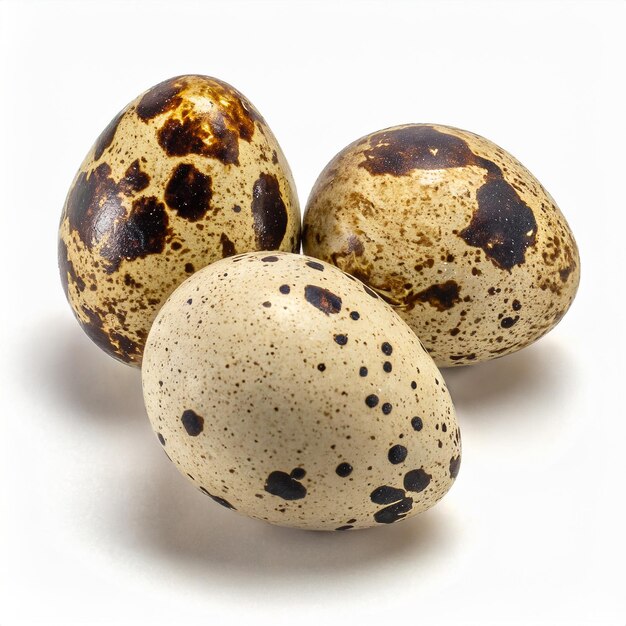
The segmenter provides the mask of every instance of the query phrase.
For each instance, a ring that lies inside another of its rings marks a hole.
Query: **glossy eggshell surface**
[[[66,295],[83,329],[102,349],[122,361],[139,366],[148,332],[157,310],[174,289],[193,272],[221,258],[252,250],[299,250],[300,214],[294,185],[287,162],[273,134],[259,113],[241,93],[222,81],[204,76],[182,76],[162,82],[135,99],[112,120],[89,152],[73,182],[64,207],[59,231],[59,266]]]
[[[413,332],[387,304],[363,284],[330,265],[303,256],[284,253],[253,253],[222,260],[194,274],[174,292],[158,314],[148,338],[142,370],[145,402],[151,423],[167,455],[198,489],[222,505],[249,516],[277,524],[311,529],[342,530],[389,524],[428,509],[448,491],[460,467],[460,438],[453,405],[441,374]]]
[[[362,280],[388,301],[418,335],[439,366],[463,365],[491,359],[524,348],[553,328],[568,310],[579,284],[579,255],[571,230],[552,198],[529,171],[503,149],[473,133],[441,125],[411,124],[378,131],[355,142],[338,154],[322,172],[311,193],[305,213],[303,243],[305,253],[334,264]]]

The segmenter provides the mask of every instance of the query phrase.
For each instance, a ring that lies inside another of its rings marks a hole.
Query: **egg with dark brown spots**
[[[255,518],[282,525],[325,530],[347,530],[395,523],[429,508],[446,494],[459,472],[461,445],[454,409],[442,376],[415,334],[387,303],[359,281],[328,264],[304,256],[287,253],[255,252],[223,259],[195,273],[174,292],[159,311],[148,337],[142,368],[144,398],[156,438],[176,467],[197,489],[223,506]]]
[[[343,149],[324,169],[311,192],[304,218],[303,245],[305,253],[334,264],[361,280],[393,306],[420,338],[439,366],[463,365],[484,361],[517,351],[539,339],[560,321],[575,297],[579,281],[579,255],[572,232],[554,200],[531,173],[504,149],[473,133],[441,125],[409,124],[371,133]]]
[[[240,92],[222,81],[204,76],[178,76],[154,86],[126,106],[102,132],[82,163],[65,202],[59,231],[59,267],[65,292],[78,321],[89,336],[111,356],[133,365],[140,365],[149,328],[159,307],[179,284],[197,270],[220,259],[251,250],[300,250],[300,213],[294,184],[287,162],[271,130],[256,109]]]

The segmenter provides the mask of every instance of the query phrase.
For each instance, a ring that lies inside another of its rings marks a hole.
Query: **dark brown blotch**
[[[237,254],[237,252],[234,243],[227,237],[226,233],[222,233],[220,237],[220,242],[222,249],[222,258],[226,258]]]
[[[119,191],[125,195],[129,196],[144,190],[149,185],[150,177],[146,172],[141,171],[141,166],[138,158],[127,169],[124,176],[119,183]]]
[[[453,279],[440,284],[434,284],[426,289],[407,297],[405,301],[407,309],[412,309],[416,302],[426,303],[440,311],[448,310],[461,301],[460,294],[460,287]]]
[[[76,287],[79,292],[85,291],[86,285],[82,277],[78,275],[72,262],[69,257],[68,249],[64,241],[60,239],[59,241],[58,256],[58,263],[62,284],[66,297],[69,295],[69,281],[71,281]]]
[[[512,186],[505,180],[501,169],[493,162],[472,152],[465,140],[450,134],[439,131],[428,125],[413,125],[402,128],[391,129],[374,134],[369,140],[369,149],[363,152],[365,159],[360,165],[374,175],[387,174],[395,176],[404,176],[416,169],[443,169],[473,166],[485,169],[485,182],[478,190],[476,196],[478,207],[469,226],[458,233],[469,245],[481,248],[496,266],[507,270],[524,262],[526,249],[535,243],[537,225],[532,211],[520,197]]]
[[[340,313],[343,300],[340,297],[328,290],[318,286],[310,285],[306,285],[304,290],[305,300],[327,315]]]
[[[215,158],[226,165],[238,164],[238,156],[239,152],[237,138],[233,132],[224,129],[219,140],[207,143],[210,134],[200,118],[186,117],[182,121],[177,119],[168,119],[158,133],[158,140],[160,145],[169,156],[186,156],[190,154],[197,154],[202,156]]]
[[[256,242],[259,249],[266,250],[278,249],[286,232],[288,221],[288,216],[286,207],[280,192],[280,188],[276,176],[263,172],[253,186],[252,210]]]
[[[167,184],[164,197],[168,206],[177,212],[179,216],[191,222],[197,221],[204,217],[209,209],[212,196],[212,182],[211,177],[200,172],[192,163],[181,163],[174,170]]]
[[[121,361],[127,363],[133,362],[138,363],[141,357],[141,347],[134,341],[128,337],[116,331],[107,332],[104,328],[103,316],[103,312],[95,310],[83,305],[81,308],[83,315],[87,317],[87,321],[77,316],[81,326],[85,332],[93,342],[106,352]]]
[[[123,260],[130,261],[145,257],[150,254],[158,254],[164,251],[166,239],[170,233],[168,226],[168,219],[164,204],[158,201],[156,197],[140,197],[133,202],[131,211],[127,217],[120,219],[114,224],[107,241],[100,251],[102,257],[109,262],[105,269],[109,273],[116,272]]]
[[[137,115],[145,122],[159,115],[176,108],[183,101],[179,94],[184,85],[184,81],[183,77],[174,77],[158,84],[147,91],[141,99],[136,108]]]
[[[87,317],[87,321],[78,318],[81,325],[84,331],[95,344],[108,353],[112,353],[117,354],[117,350],[112,343],[108,334],[104,331],[102,318],[99,313],[85,306],[81,306],[81,312]]]
[[[201,82],[198,92],[201,97],[211,101],[214,105],[207,109],[199,109],[190,101],[186,102],[181,118],[170,116],[158,131],[158,139],[161,146],[169,156],[184,156],[190,154],[196,154],[217,159],[226,165],[239,164],[239,140],[251,141],[255,130],[255,121],[263,122],[252,106],[244,102],[244,97],[238,91],[226,84],[211,78],[197,76],[192,79]],[[177,103],[174,97],[174,108],[182,103],[182,97]]]
[[[167,216],[164,205],[154,197],[141,197],[134,200],[128,216],[121,196],[133,193],[145,187],[148,183],[147,174],[141,171],[138,162],[134,162],[118,184],[111,178],[111,168],[107,163],[103,163],[90,173],[81,172],[70,191],[66,204],[66,212],[70,229],[75,231],[89,251],[104,240],[100,253],[108,262],[106,269],[109,273],[116,271],[123,260],[133,260],[148,255],[162,252],[169,232]]]
[[[111,342],[117,347],[117,354],[122,357],[123,360],[127,362],[134,361],[141,357],[142,352],[140,346],[134,341],[128,337],[118,332],[112,331],[109,334]]]
[[[103,163],[90,173],[80,172],[68,195],[66,203],[66,212],[70,229],[75,231],[88,249],[100,242],[103,237],[111,231],[116,220],[123,216],[125,211],[119,193],[118,185],[111,177],[111,168],[107,163]]]
[[[501,175],[488,177],[486,182],[477,190],[476,197],[478,206],[469,225],[458,234],[469,245],[481,248],[496,267],[510,271],[514,266],[524,263],[526,250],[535,244],[537,225],[533,212],[519,196],[515,190]]]
[[[453,135],[441,132],[429,125],[410,125],[410,126],[382,131],[371,136],[369,140],[369,149],[363,152],[365,160],[358,165],[374,175],[389,174],[395,176],[404,176],[417,169],[431,170],[477,165],[491,171],[499,170],[495,164],[474,154],[464,140]]]
[[[119,124],[126,110],[122,110],[116,115],[98,137],[94,145],[94,161],[100,159],[105,150],[111,145],[115,136]]]

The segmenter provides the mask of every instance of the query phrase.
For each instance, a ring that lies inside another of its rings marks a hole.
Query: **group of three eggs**
[[[218,79],[196,76],[179,76],[154,86],[126,106],[100,134],[72,183],[60,224],[59,263],[64,289],[76,317],[90,338],[116,359],[142,368],[144,396],[150,421],[168,456],[196,487],[221,505],[273,523],[314,529],[343,530],[393,523],[429,508],[446,493],[459,472],[461,443],[453,405],[438,367],[467,365],[506,355],[532,343],[556,325],[573,301],[579,278],[578,252],[571,231],[551,196],[517,160],[493,143],[470,132],[433,124],[408,124],[369,134],[345,148],[324,168],[311,193],[305,213],[301,244],[300,210],[289,166],[266,121],[240,92]]]

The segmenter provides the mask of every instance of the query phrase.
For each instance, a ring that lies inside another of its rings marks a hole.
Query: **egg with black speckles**
[[[332,263],[366,283],[389,302],[418,335],[439,366],[467,365],[506,355],[531,344],[553,328],[566,313],[576,295],[580,274],[579,252],[571,229],[551,196],[519,161],[490,141],[470,132],[435,124],[407,124],[372,133],[346,147],[324,168],[310,195],[304,217],[303,252]]]
[[[219,261],[195,273],[174,292],[159,311],[148,337],[142,368],[143,389],[148,415],[161,445],[175,466],[203,493],[225,507],[274,524],[321,530],[346,530],[385,525],[403,520],[433,506],[449,490],[460,468],[461,442],[454,409],[443,378],[417,337],[391,307],[366,285],[328,264],[299,254],[254,252]]]
[[[171,78],[149,89],[126,106],[107,126],[88,153],[71,186],[63,210],[59,233],[59,267],[65,294],[82,328],[95,343],[113,357],[135,366],[140,366],[145,341],[156,312],[171,292],[193,272],[224,257],[255,250],[300,251],[300,211],[291,172],[278,143],[262,116],[238,90],[216,78],[194,75]]]

